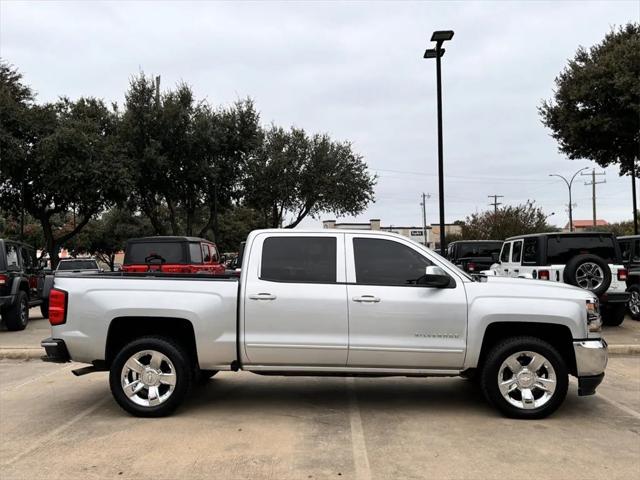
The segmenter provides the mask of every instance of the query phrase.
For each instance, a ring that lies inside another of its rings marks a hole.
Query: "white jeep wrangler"
[[[570,284],[591,291],[599,298],[603,322],[607,325],[618,326],[623,322],[626,310],[626,304],[630,295],[626,290],[627,271],[622,263],[621,253],[615,235],[608,233],[591,232],[585,233],[564,233],[555,232],[519,236],[506,239],[499,256],[499,263],[493,264],[489,270],[481,273],[486,275],[536,279]]]

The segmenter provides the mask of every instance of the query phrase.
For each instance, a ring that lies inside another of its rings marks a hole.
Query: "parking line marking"
[[[357,400],[355,388],[355,379],[351,377],[347,379],[347,385],[349,404],[349,412],[352,444],[355,472],[355,478],[359,480],[371,480],[371,474],[363,428],[361,415]]]
[[[76,367],[73,365],[61,368],[60,368],[48,373],[33,377],[23,382],[16,385],[11,386],[5,389],[0,391],[2,394],[10,392],[18,389],[22,387],[30,384],[34,382],[53,375],[59,373],[66,371],[69,371]]]
[[[106,396],[90,407],[81,412],[43,437],[38,441],[31,444],[30,447],[3,463],[2,466],[7,466],[23,458],[44,445],[58,437],[62,432],[77,422],[90,414],[106,403],[106,402],[111,400],[111,396]]]
[[[636,412],[636,411],[602,394],[598,391],[597,397],[602,399],[614,406],[628,414],[640,420],[640,412]]]

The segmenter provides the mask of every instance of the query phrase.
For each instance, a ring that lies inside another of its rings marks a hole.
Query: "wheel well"
[[[489,325],[485,331],[478,364],[480,368],[491,348],[501,341],[510,337],[523,336],[530,336],[538,338],[549,343],[557,349],[565,361],[569,372],[575,376],[577,372],[575,354],[573,347],[573,338],[570,329],[566,326],[557,324],[510,322],[497,322]]]
[[[189,320],[178,318],[154,317],[119,317],[112,320],[109,327],[107,338],[105,356],[106,366],[109,367],[115,356],[125,345],[138,338],[145,336],[163,336],[169,338],[182,346],[190,357],[194,367],[198,367],[197,351],[193,326]]]

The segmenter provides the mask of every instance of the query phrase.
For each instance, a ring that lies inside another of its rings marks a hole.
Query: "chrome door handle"
[[[352,301],[356,302],[367,303],[376,303],[380,302],[380,298],[376,297],[372,295],[364,295],[357,297],[353,297]]]
[[[268,293],[259,293],[257,294],[251,294],[249,295],[249,299],[256,300],[274,300],[278,297],[275,295]]]

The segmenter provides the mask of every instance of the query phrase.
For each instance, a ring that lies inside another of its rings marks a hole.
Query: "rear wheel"
[[[13,305],[6,307],[2,310],[2,318],[8,330],[13,331],[25,330],[29,320],[29,314],[28,299],[27,294],[21,290],[17,293],[16,300]]]
[[[617,304],[613,305],[608,305],[601,307],[602,321],[604,325],[611,326],[618,326],[622,324],[624,320],[626,313],[627,306],[624,304]]]
[[[165,416],[173,412],[185,398],[191,383],[191,370],[188,356],[181,346],[164,337],[143,337],[128,344],[117,354],[110,368],[110,387],[116,401],[126,411],[136,416],[145,417],[156,417]]]
[[[508,417],[523,419],[534,419],[543,418],[554,412],[563,403],[568,387],[568,372],[564,360],[553,346],[535,337],[514,337],[500,343],[491,349],[482,368],[481,379],[482,390],[487,400]]]

